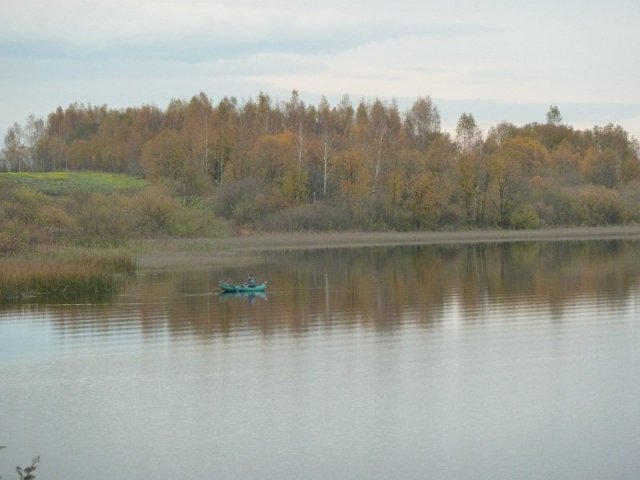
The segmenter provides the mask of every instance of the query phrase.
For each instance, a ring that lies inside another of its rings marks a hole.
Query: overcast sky
[[[224,96],[235,96],[242,102],[264,91],[276,99],[287,99],[296,88],[305,102],[316,104],[323,94],[333,103],[347,93],[355,104],[362,98],[396,99],[403,111],[416,97],[430,95],[441,112],[444,127],[451,130],[461,113],[472,113],[484,131],[502,120],[516,123],[543,122],[550,104],[558,105],[565,122],[579,129],[610,123],[619,124],[640,139],[640,0],[539,0],[535,1],[503,0],[488,1],[374,0],[301,2],[292,0],[155,1],[151,0],[49,0],[0,0],[0,127],[2,135],[13,122],[24,123],[28,115],[45,116],[59,106],[81,103],[119,108],[152,104],[164,109],[172,98],[187,99],[203,91],[216,102]]]

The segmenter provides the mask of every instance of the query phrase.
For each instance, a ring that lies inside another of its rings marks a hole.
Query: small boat
[[[268,300],[266,292],[230,292],[224,291],[219,294],[220,301],[225,301],[232,298],[242,298],[247,299],[250,303],[254,303],[257,297],[258,298],[264,301]]]
[[[241,293],[242,292],[264,292],[267,285],[266,281],[260,284],[253,286],[240,285],[236,285],[221,281],[217,283],[221,289],[225,292]]]

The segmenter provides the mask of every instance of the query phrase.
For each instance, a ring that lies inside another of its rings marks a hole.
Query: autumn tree
[[[91,145],[92,154],[95,161],[91,168],[103,171],[116,172],[124,173],[128,171],[126,150],[131,126],[130,118],[122,112],[117,112],[111,111],[106,114],[100,124],[96,133],[87,140]]]
[[[142,154],[142,163],[150,179],[166,182],[176,195],[181,199],[181,203],[186,206],[192,205],[204,189],[204,183],[202,178],[200,162],[193,156],[188,139],[175,130],[165,129],[155,138],[145,144]]]
[[[609,187],[615,186],[620,182],[627,182],[638,177],[639,171],[639,162],[638,152],[628,134],[622,127],[618,125],[609,124],[603,127],[593,127],[593,143],[598,153],[598,159],[600,175],[596,174],[593,182]]]
[[[276,132],[274,126],[277,122],[277,116],[272,104],[273,103],[269,95],[261,91],[258,96],[258,100],[255,106],[255,112],[257,124],[260,134],[270,134]]]
[[[326,199],[327,193],[327,185],[329,169],[329,164],[331,153],[333,138],[332,132],[334,123],[331,110],[328,102],[324,96],[321,100],[318,111],[318,117],[321,128],[322,161],[323,173],[322,194]]]
[[[460,117],[457,123],[456,130],[455,141],[460,151],[464,153],[476,152],[480,150],[482,146],[482,133],[480,129],[477,125],[475,119],[471,113],[463,113]]]
[[[59,169],[68,169],[68,147],[60,137],[56,136],[47,136],[45,140],[46,144],[45,149],[46,153],[45,155],[46,163],[44,167],[45,170],[50,170],[55,171]]]
[[[400,116],[395,102],[387,108],[378,98],[371,105],[369,111],[369,143],[371,147],[371,156],[373,157],[372,192],[375,193],[379,182],[383,166],[383,160],[394,143],[400,129]]]
[[[163,128],[171,129],[177,131],[182,130],[184,124],[186,108],[185,107],[185,102],[182,100],[173,98],[170,102],[166,109],[164,117],[164,123]]]
[[[212,107],[211,102],[207,95],[202,92],[198,96],[194,96],[186,106],[183,115],[183,124],[182,133],[189,139],[192,155],[199,160],[201,168],[200,169],[203,180],[206,184],[209,171],[209,155],[213,145],[213,136],[211,133],[210,119],[212,116]]]
[[[636,204],[640,195],[640,146],[623,128],[612,124],[582,131],[563,124],[558,107],[551,105],[545,122],[517,126],[503,121],[488,130],[486,141],[471,112],[460,115],[454,134],[442,133],[440,114],[430,96],[418,97],[401,116],[395,101],[362,100],[355,106],[346,95],[333,107],[324,96],[317,105],[305,104],[295,89],[285,101],[272,100],[266,92],[242,102],[228,96],[215,103],[203,92],[186,100],[174,99],[163,109],[150,105],[120,109],[78,104],[58,108],[44,119],[31,116],[24,127],[16,123],[8,129],[0,159],[7,170],[100,170],[147,176],[152,183],[167,184],[184,205],[191,205],[210,188],[212,202],[218,202],[225,217],[248,225],[263,216],[277,213],[314,216],[315,221],[344,201],[343,220],[350,217],[355,226],[369,228],[433,228],[443,225],[487,226],[493,223],[506,227],[537,225],[535,215],[549,224],[607,221],[640,218]],[[601,194],[607,196],[612,215],[600,215],[594,198]],[[579,216],[581,195],[592,213]],[[625,215],[616,214],[622,204]]]
[[[126,164],[126,172],[132,175],[139,175],[143,174],[141,165],[142,149],[145,143],[157,135],[163,128],[165,120],[163,111],[157,107],[152,105],[143,105],[142,107],[129,109],[128,115],[131,120],[131,124],[125,148]]]
[[[579,151],[568,141],[564,141],[551,152],[551,167],[552,171],[556,176],[557,181],[569,184],[578,184],[582,182],[582,177],[580,169],[581,160],[582,158]]]
[[[428,228],[432,229],[438,226],[439,220],[445,209],[445,204],[448,199],[448,193],[443,181],[442,177],[438,177],[430,172],[426,171],[414,178],[409,186],[412,195],[407,199],[407,206],[413,217],[414,225],[419,228]]]
[[[289,101],[284,103],[282,111],[283,127],[286,130],[290,130],[295,133],[296,153],[297,165],[300,170],[302,164],[305,147],[305,120],[306,106],[302,101],[297,91],[293,90]]]
[[[543,173],[546,169],[548,163],[549,155],[545,147],[536,140],[525,136],[519,136],[507,140],[501,144],[497,150],[490,158],[489,165],[493,190],[491,199],[497,213],[498,224],[503,227],[511,226],[512,216],[520,206],[529,189],[529,182],[534,175]]]
[[[336,157],[336,172],[340,179],[341,192],[347,200],[349,205],[353,206],[355,199],[365,195],[368,191],[368,186],[370,181],[369,176],[370,176],[366,158],[366,153],[362,148],[354,147],[343,152]]]
[[[215,182],[219,183],[222,181],[227,165],[234,160],[238,152],[238,119],[237,100],[233,98],[224,97],[213,111],[211,121],[211,127],[213,140],[212,151],[212,162],[208,162],[208,168],[209,174]]]
[[[455,141],[458,148],[458,155],[456,167],[456,175],[467,224],[479,226],[484,225],[485,220],[489,182],[489,171],[485,157],[482,151],[482,133],[476,123],[472,114],[463,113],[457,122]]]
[[[419,97],[413,104],[406,115],[405,126],[408,137],[419,150],[423,151],[427,149],[431,137],[440,132],[441,122],[439,111],[429,96],[425,97]]]

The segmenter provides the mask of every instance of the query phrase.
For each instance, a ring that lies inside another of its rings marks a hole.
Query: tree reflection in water
[[[270,282],[267,293],[221,295],[217,290],[217,281],[222,278],[239,278],[247,268],[159,273],[140,276],[128,282],[122,294],[105,303],[28,306],[35,311],[46,311],[60,333],[89,332],[102,334],[136,328],[149,337],[167,333],[176,338],[191,334],[207,339],[249,330],[264,336],[280,332],[300,335],[311,329],[330,329],[336,326],[373,328],[391,333],[407,320],[427,327],[446,321],[444,312],[454,307],[464,313],[461,317],[469,321],[490,317],[490,311],[524,303],[531,307],[548,309],[552,318],[560,318],[564,310],[585,298],[596,298],[610,306],[624,305],[637,285],[640,269],[640,243],[633,241],[577,241],[452,245],[394,246],[286,251],[257,257],[252,269]]]

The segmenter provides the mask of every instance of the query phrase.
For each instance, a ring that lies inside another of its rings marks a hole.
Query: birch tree
[[[24,143],[24,134],[22,126],[16,122],[8,128],[4,140],[4,156],[5,160],[8,164],[10,170],[22,171],[25,164],[26,154],[26,147]]]
[[[423,151],[427,149],[430,137],[435,134],[440,132],[441,125],[441,121],[439,112],[429,96],[425,97],[419,97],[414,103],[406,115],[405,128],[409,137],[418,148]]]
[[[473,225],[484,225],[489,183],[489,172],[482,151],[482,133],[476,123],[472,114],[463,113],[459,119],[456,129],[455,142],[458,148],[458,159],[456,167],[458,183],[465,211],[467,223]]]

